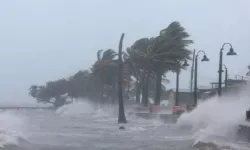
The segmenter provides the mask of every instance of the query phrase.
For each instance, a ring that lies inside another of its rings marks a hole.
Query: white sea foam
[[[212,142],[219,143],[220,140],[225,142],[226,141],[230,141],[234,140],[239,124],[245,123],[245,116],[246,110],[250,108],[249,94],[246,92],[242,92],[240,96],[236,97],[237,96],[224,96],[220,98],[216,97],[210,99],[206,101],[199,104],[192,112],[183,114],[180,118],[177,123],[180,126],[187,126],[191,127],[194,132],[193,136],[196,143],[200,141],[207,142]]]
[[[0,147],[4,147],[6,145],[17,145],[19,144],[19,140],[20,138],[24,138],[24,134],[23,133],[25,129],[25,119],[21,116],[20,116],[13,112],[7,112],[1,111],[0,114]]]
[[[81,116],[90,116],[90,114],[92,118],[98,118],[112,116],[110,115],[116,114],[117,110],[116,111],[116,107],[108,106],[104,106],[92,103],[90,101],[86,100],[80,100],[76,101],[67,105],[65,105],[57,109],[56,113],[61,115],[62,116],[76,116],[74,117]]]

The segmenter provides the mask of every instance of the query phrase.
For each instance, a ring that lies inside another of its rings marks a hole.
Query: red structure
[[[179,106],[174,106],[173,105],[172,114],[180,115],[187,110],[186,109],[186,108]]]
[[[156,105],[151,105],[150,110],[151,113],[155,113],[168,111],[169,110],[165,107],[163,107]]]

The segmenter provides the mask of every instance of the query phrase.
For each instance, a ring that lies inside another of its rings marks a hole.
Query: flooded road
[[[56,111],[54,110],[45,110],[41,109],[33,110],[5,110],[1,112],[0,117],[1,125],[0,125],[2,133],[1,136],[1,145],[6,145],[1,149],[42,150],[90,150],[187,150],[195,149],[191,147],[195,139],[195,135],[192,130],[182,129],[179,125],[170,123],[169,124],[165,124],[158,120],[147,120],[136,117],[132,115],[126,115],[129,123],[125,125],[126,130],[118,130],[119,126],[117,123],[117,115],[112,111],[104,111],[100,109],[90,109],[89,107],[83,106],[77,106],[67,106]]]

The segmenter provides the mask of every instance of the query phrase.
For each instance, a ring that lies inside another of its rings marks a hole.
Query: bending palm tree
[[[104,90],[105,86],[115,86],[115,84],[117,77],[117,62],[114,58],[118,55],[117,54],[114,50],[110,49],[106,50],[102,53],[103,50],[99,50],[97,53],[97,60],[91,69],[95,78],[97,90],[100,91],[100,98],[103,103],[104,95]]]
[[[148,93],[148,83],[150,79],[149,76],[153,71],[156,75],[156,85],[155,104],[158,105],[160,104],[161,88],[162,76],[168,71],[175,71],[181,68],[181,63],[186,59],[190,59],[189,55],[191,54],[191,51],[187,49],[187,46],[193,42],[192,40],[186,39],[190,36],[180,24],[179,22],[173,22],[165,29],[161,30],[160,35],[156,37],[152,38],[144,38],[137,41],[135,43],[131,48],[130,54],[131,53],[133,57],[133,61],[141,67],[144,73],[143,76],[144,81],[143,86],[144,92],[143,99],[147,101]]]
[[[123,68],[122,53],[122,47],[124,35],[124,33],[123,33],[120,39],[119,47],[119,51],[118,55],[119,59],[118,58],[119,62],[118,61],[119,65],[118,80],[118,90],[119,106],[118,122],[119,123],[127,123],[127,122],[124,109],[123,99],[122,86],[123,78],[122,76],[123,72]]]

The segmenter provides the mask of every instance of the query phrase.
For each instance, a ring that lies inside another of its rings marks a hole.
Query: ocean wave
[[[216,144],[220,142],[222,143],[226,143],[225,141],[233,142],[235,139],[239,124],[245,121],[245,112],[249,106],[249,102],[247,97],[241,97],[237,99],[230,97],[223,97],[221,98],[215,97],[202,103],[195,108],[192,112],[183,114],[178,121],[177,124],[181,127],[185,126],[191,128],[193,132],[193,138],[195,139],[195,143],[205,142],[206,143],[214,143]],[[222,145],[224,144],[219,144]]]
[[[100,105],[92,103],[86,100],[80,100],[82,101],[77,101],[61,107],[56,110],[56,113],[62,116],[80,117],[84,117],[99,118],[112,117],[117,116],[117,108],[113,106],[104,105]]]
[[[20,116],[18,115],[14,112],[7,111],[3,111],[1,112],[0,113],[0,147],[4,147],[8,145],[19,145],[19,143],[25,141],[25,137],[23,133],[25,129],[25,122],[23,116]]]

